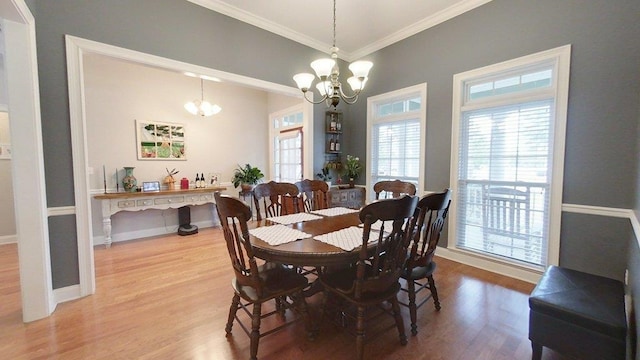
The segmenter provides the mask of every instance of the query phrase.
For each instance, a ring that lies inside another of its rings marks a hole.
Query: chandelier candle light
[[[315,76],[310,73],[300,73],[293,76],[293,78],[299,88],[303,93],[306,100],[317,105],[325,100],[327,107],[333,106],[335,108],[341,99],[348,104],[352,104],[356,102],[368,79],[368,75],[369,71],[374,64],[369,61],[357,61],[350,64],[349,68],[354,75],[346,80],[354,91],[353,95],[348,95],[343,92],[342,85],[339,80],[339,68],[337,62],[338,57],[337,53],[339,49],[336,46],[336,0],[333,1],[333,45],[331,49],[331,58],[326,58],[315,60],[310,64],[320,81],[316,86],[322,97],[319,101],[315,102],[307,97],[307,93],[311,87]]]
[[[216,114],[221,111],[221,107],[215,104],[211,104],[210,102],[204,100],[203,93],[203,80],[201,77],[201,100],[196,100],[189,102],[184,105],[185,109],[190,113],[194,115],[205,116],[211,116]]]

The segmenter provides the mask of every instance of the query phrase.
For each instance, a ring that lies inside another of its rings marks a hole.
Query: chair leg
[[[390,299],[395,320],[397,328],[399,333],[400,342],[403,346],[407,344],[407,338],[405,332],[404,325],[402,317],[398,300],[397,295]]]
[[[411,332],[413,336],[417,335],[417,318],[416,297],[415,282],[409,279],[405,282],[407,282],[407,287],[409,299],[409,307],[411,323]]]
[[[228,319],[225,329],[227,336],[231,335],[232,328],[236,313],[239,307],[240,300],[240,296],[238,294],[234,294],[234,296],[232,300],[232,303],[230,307]]]
[[[429,275],[427,278],[429,285],[430,290],[434,301],[435,309],[439,311],[441,308],[438,296],[437,291],[434,280],[432,275]]]
[[[317,327],[316,329],[315,324],[312,320],[308,310],[308,306],[304,297],[302,293],[293,295],[293,299],[296,307],[300,313],[303,319],[307,333],[308,339],[313,340],[317,332]]]
[[[275,298],[276,311],[277,311],[283,320],[287,319],[286,318],[286,314],[285,313],[286,309],[285,307],[286,297],[279,297]]]
[[[356,333],[357,360],[361,360],[364,359],[364,351],[365,329],[365,306],[358,306],[357,310]]]
[[[251,360],[257,360],[257,352],[259,343],[260,335],[261,311],[261,303],[258,302],[253,304],[252,325],[252,331],[250,335],[250,350]]]

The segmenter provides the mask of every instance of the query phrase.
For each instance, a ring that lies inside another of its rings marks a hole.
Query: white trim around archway
[[[6,53],[5,70],[9,103],[10,125],[12,144],[12,170],[18,250],[23,322],[28,322],[47,317],[54,311],[56,304],[53,297],[48,230],[46,195],[39,95],[35,21],[24,0],[2,0],[0,8]]]
[[[239,84],[271,92],[300,98],[305,107],[305,113],[308,114],[310,123],[313,124],[313,105],[303,100],[300,91],[296,88],[225,72],[110,45],[72,36],[66,34],[67,72],[68,76],[70,117],[71,128],[75,198],[75,211],[76,215],[80,280],[78,296],[86,296],[95,292],[95,273],[93,257],[93,252],[90,197],[90,191],[87,180],[87,154],[86,121],[83,81],[83,54],[98,54],[141,64],[181,72],[189,72],[214,77],[227,82]],[[309,126],[308,138],[313,139],[313,126]],[[312,159],[311,150],[307,156]]]

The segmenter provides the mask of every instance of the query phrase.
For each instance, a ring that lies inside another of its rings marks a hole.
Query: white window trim
[[[378,104],[388,102],[398,98],[404,98],[415,93],[421,97],[421,108],[417,111],[420,121],[420,156],[419,173],[417,191],[418,196],[424,191],[425,187],[426,151],[427,95],[427,83],[420,84],[367,98],[367,126],[366,167],[367,171],[366,176],[366,186],[369,190],[373,188],[371,171],[372,167],[372,130],[374,125],[378,122],[389,122],[394,120],[394,115],[386,116],[383,121],[375,121],[375,109]],[[399,120],[404,120],[404,116],[403,118]]]
[[[312,104],[305,102],[269,114],[269,169],[266,175],[268,179],[272,179],[275,175],[273,172],[275,164],[274,151],[274,138],[284,129],[295,128],[302,127],[303,145],[303,179],[313,179],[313,149],[312,126],[310,126],[313,112]],[[274,126],[274,120],[289,114],[299,112],[303,112],[303,121],[301,125],[299,124],[276,129]]]
[[[554,60],[557,73],[554,84],[556,101],[555,106],[556,118],[555,122],[552,166],[553,176],[551,181],[549,237],[547,258],[549,265],[558,265],[559,261],[560,235],[560,228],[562,208],[562,201],[567,112],[570,65],[571,44],[477,69],[454,75],[453,84],[451,161],[450,182],[453,194],[457,194],[459,132],[465,81],[503,71],[535,62]],[[438,254],[473,266],[531,282],[536,282],[539,278],[541,271],[508,263],[495,258],[467,251],[456,247],[456,222],[457,202],[454,196],[449,213],[449,238],[447,251],[440,251]]]

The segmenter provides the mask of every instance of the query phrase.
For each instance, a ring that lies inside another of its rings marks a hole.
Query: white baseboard
[[[112,243],[120,242],[144,238],[169,234],[176,233],[178,229],[177,225],[169,227],[162,227],[131,231],[116,234],[112,234]],[[202,228],[215,227],[220,226],[219,222],[216,222],[212,220],[204,220],[206,221],[195,222],[191,223],[202,229]],[[97,236],[93,236],[93,246],[105,244],[105,235],[99,235]]]
[[[508,265],[478,256],[475,256],[465,252],[453,250],[448,248],[438,247],[436,252],[436,256],[461,263],[470,266],[520,280],[535,284],[540,278],[542,274],[537,271],[524,268],[519,268],[512,265]]]
[[[0,245],[7,244],[17,243],[17,234],[13,234],[15,235],[10,235],[0,236]]]
[[[54,300],[56,304],[57,304],[77,299],[82,297],[79,285],[72,285],[66,287],[55,289],[53,291]]]

